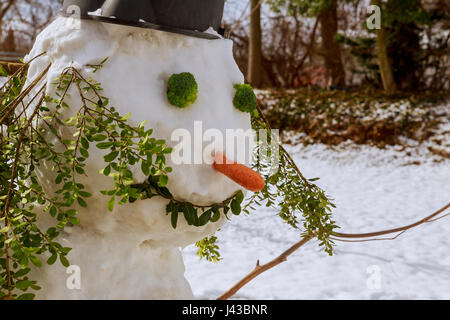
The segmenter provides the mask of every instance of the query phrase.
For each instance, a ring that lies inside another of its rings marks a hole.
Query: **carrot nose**
[[[213,165],[213,168],[217,171],[223,174],[238,184],[250,191],[254,192],[258,192],[262,190],[265,186],[265,182],[263,178],[260,174],[244,165],[228,160],[225,155],[221,152],[216,152]]]

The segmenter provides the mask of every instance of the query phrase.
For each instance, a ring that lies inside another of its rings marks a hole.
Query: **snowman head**
[[[88,77],[92,77],[104,87],[104,95],[110,99],[110,103],[123,115],[131,113],[130,123],[136,126],[147,120],[145,126],[154,130],[153,137],[166,140],[167,145],[175,148],[174,155],[168,157],[168,165],[172,167],[167,187],[176,199],[206,206],[223,201],[244,188],[213,166],[214,160],[223,155],[230,159],[237,160],[248,166],[250,162],[251,147],[251,124],[249,111],[237,109],[233,103],[237,91],[235,86],[243,83],[244,79],[233,58],[231,41],[222,39],[212,41],[152,30],[88,21],[79,21],[74,29],[72,18],[60,18],[56,20],[40,34],[29,56],[31,58],[45,52],[43,56],[33,61],[29,69],[28,82],[32,81],[50,62],[51,67],[47,75],[47,95],[55,95],[55,88],[51,84],[67,66],[72,66]],[[86,169],[87,176],[81,177],[83,183],[93,195],[87,209],[80,208],[81,225],[106,233],[119,233],[125,239],[161,244],[184,245],[194,242],[217,230],[224,222],[223,218],[204,227],[192,227],[181,221],[175,231],[171,226],[165,211],[167,199],[155,198],[119,206],[110,214],[106,209],[107,198],[100,194],[100,190],[110,189],[111,179],[100,175],[99,171],[105,167],[102,150],[91,150]],[[196,96],[181,108],[168,97],[169,80],[180,74],[190,74],[195,80]],[[38,170],[41,182],[48,187],[49,192],[54,191],[54,175],[44,164]],[[149,179],[141,171],[138,165],[132,168],[136,184]],[[108,56],[108,62],[95,74],[89,66],[101,61]],[[76,89],[72,88],[67,103],[77,105]],[[76,109],[68,109],[63,116],[71,117]]]

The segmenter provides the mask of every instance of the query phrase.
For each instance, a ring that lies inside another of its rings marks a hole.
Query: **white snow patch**
[[[90,12],[88,12],[88,15],[95,16],[102,16],[102,8],[98,8],[97,10]]]

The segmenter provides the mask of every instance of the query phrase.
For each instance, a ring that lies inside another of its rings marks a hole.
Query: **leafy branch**
[[[158,176],[157,187],[162,187],[168,182],[167,174],[172,169],[166,166],[165,156],[171,152],[164,142],[151,137],[152,130],[146,130],[143,123],[136,127],[127,123],[130,115],[122,116],[114,108],[109,106],[109,99],[101,95],[103,90],[100,84],[92,79],[87,79],[76,69],[72,67],[65,68],[53,84],[56,89],[55,97],[45,96],[46,83],[42,83],[50,68],[50,64],[29,84],[25,86],[28,63],[15,73],[1,89],[0,128],[0,221],[4,223],[0,230],[0,299],[34,299],[34,294],[27,291],[40,289],[35,280],[28,278],[30,262],[38,267],[42,266],[41,260],[45,253],[48,257],[47,264],[54,264],[58,258],[64,267],[71,265],[66,256],[72,249],[55,242],[61,231],[66,225],[76,225],[80,223],[75,206],[87,207],[86,199],[92,196],[77,177],[86,175],[86,162],[90,155],[88,150],[92,144],[108,153],[103,157],[107,165],[101,173],[114,179],[113,189],[101,192],[111,197],[108,206],[112,211],[117,200],[121,204],[128,202],[130,198],[140,198],[139,192],[130,185],[134,182],[129,166],[139,164],[145,174]],[[36,173],[43,163],[55,174],[54,183],[57,187],[57,191],[48,190]],[[44,231],[37,226],[37,210],[43,211],[55,218],[55,225]],[[74,87],[80,99],[81,107],[67,105],[66,99]],[[69,108],[75,115],[66,119],[62,116]],[[92,67],[96,72],[106,60]],[[67,138],[67,130],[73,134]],[[18,291],[26,292],[19,295]]]
[[[301,231],[302,237],[314,234],[320,245],[329,255],[333,255],[333,247],[334,243],[330,236],[338,227],[332,217],[332,210],[335,206],[323,190],[314,183],[319,178],[306,179],[290,155],[278,141],[272,141],[275,137],[269,124],[258,105],[253,118],[253,128],[258,131],[262,129],[267,131],[267,142],[260,138],[255,152],[257,160],[254,165],[262,172],[267,172],[265,176],[266,185],[262,191],[253,195],[244,207],[244,212],[249,213],[249,209],[254,211],[261,206],[271,207],[279,211],[278,215],[290,226]],[[271,173],[270,169],[274,162],[279,164],[275,173]]]

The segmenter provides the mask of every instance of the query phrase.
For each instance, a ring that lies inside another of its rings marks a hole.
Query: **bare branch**
[[[450,203],[432,214],[417,222],[403,227],[387,230],[369,233],[357,234],[333,233],[336,238],[333,239],[348,242],[360,242],[380,240],[394,240],[408,230],[423,224],[439,220],[441,218],[435,218],[450,207]],[[303,238],[275,259],[263,265],[260,265],[259,260],[254,270],[237,283],[230,289],[218,298],[218,300],[227,300],[233,296],[243,287],[259,275],[283,262],[287,261],[287,257],[289,256],[299,249],[316,236],[314,235],[310,235]],[[366,238],[389,234],[401,232],[393,238],[385,239],[377,239],[355,240],[343,240],[339,238]],[[448,213],[443,216],[448,216],[450,213]]]
[[[287,261],[287,257],[291,255],[301,247],[311,240],[315,236],[313,235],[307,236],[282,253],[282,254],[273,260],[261,266],[259,260],[258,260],[254,270],[241,280],[229,290],[216,300],[226,300],[234,295],[244,286],[256,277],[262,273],[270,269],[283,262]]]

